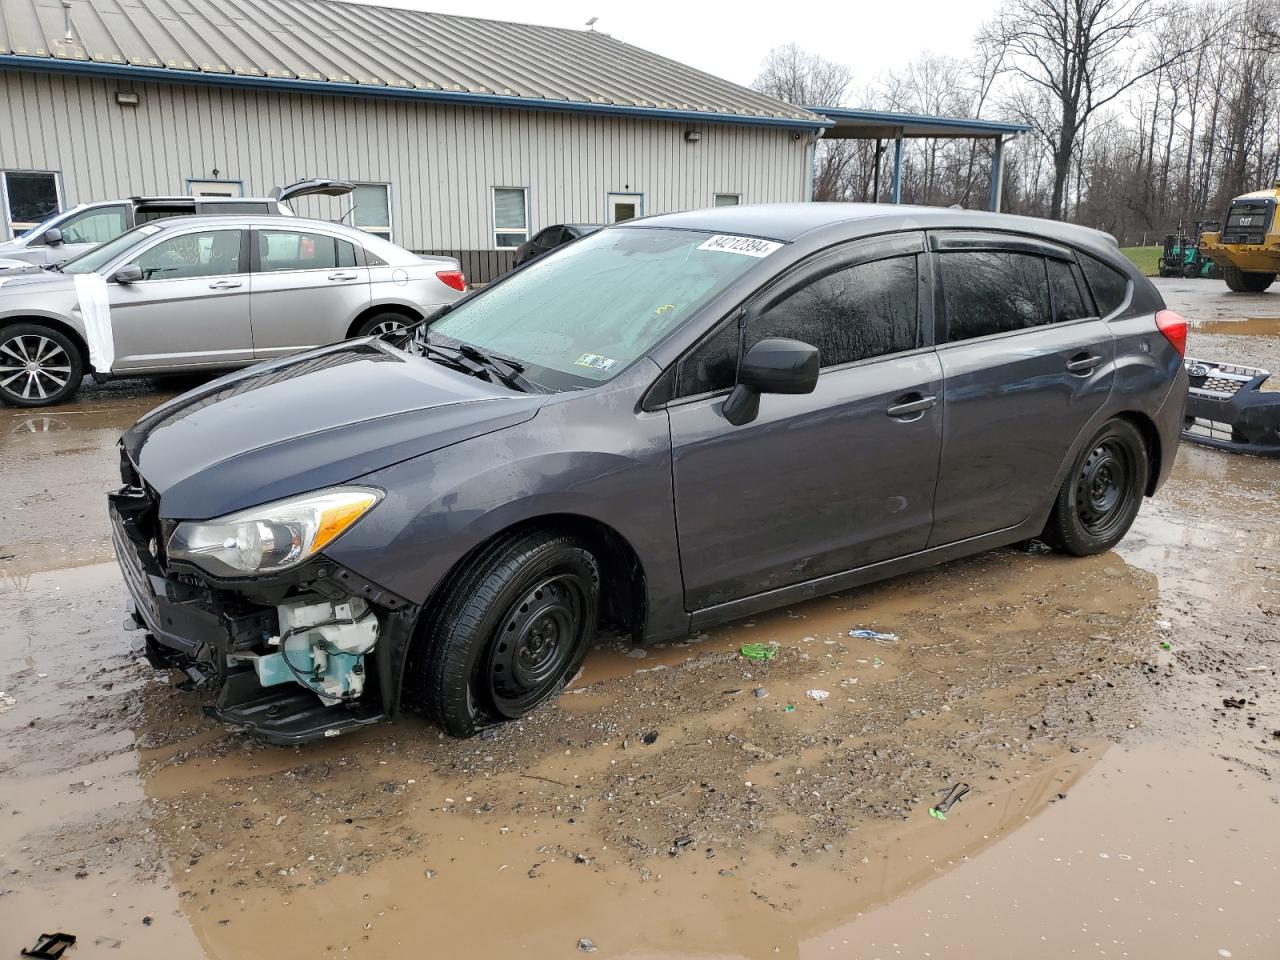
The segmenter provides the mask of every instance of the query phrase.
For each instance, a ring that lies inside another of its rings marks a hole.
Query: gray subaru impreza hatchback
[[[1183,418],[1185,325],[1104,234],[1057,223],[975,212],[889,206],[811,204],[746,206],[658,216],[607,228],[519,269],[392,341],[371,338],[332,345],[229,375],[153,409],[121,438],[123,488],[109,498],[116,549],[150,662],[219,688],[213,714],[281,743],[330,736],[419,706],[454,736],[524,714],[565,687],[603,627],[649,642],[1031,537],[1079,556],[1111,549],[1171,470]]]

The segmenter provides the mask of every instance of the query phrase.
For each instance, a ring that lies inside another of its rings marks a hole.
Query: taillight
[[[444,270],[436,272],[437,278],[446,285],[461,292],[465,292],[466,286],[466,280],[462,270]]]
[[[1188,326],[1185,318],[1173,311],[1165,309],[1156,313],[1155,318],[1157,327],[1160,331],[1177,351],[1180,356],[1185,357],[1188,331]]]

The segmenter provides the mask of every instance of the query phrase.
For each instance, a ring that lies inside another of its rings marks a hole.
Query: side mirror
[[[111,282],[125,285],[142,281],[144,278],[142,268],[135,263],[120,267],[109,278]]]
[[[744,425],[754,420],[758,414],[760,395],[764,393],[789,394],[807,394],[815,390],[820,368],[819,352],[816,347],[796,340],[783,338],[768,338],[759,341],[751,347],[739,365],[737,385],[724,404],[723,412],[727,420],[736,426]]]
[[[45,231],[42,237],[46,245],[51,246],[56,246],[61,245],[64,241],[63,234],[59,228],[54,227]]]

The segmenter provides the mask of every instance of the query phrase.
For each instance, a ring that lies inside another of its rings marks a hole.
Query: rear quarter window
[[[1124,274],[1090,255],[1081,253],[1079,258],[1085,277],[1101,316],[1107,316],[1119,308],[1124,301],[1128,290],[1129,280]]]

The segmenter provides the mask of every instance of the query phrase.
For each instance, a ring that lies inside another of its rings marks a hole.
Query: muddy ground
[[[104,526],[102,493],[114,486],[118,431],[173,390],[170,384],[134,383],[87,389],[77,403],[40,414],[0,409],[0,455],[5,465],[0,560],[0,957],[14,955],[45,929],[78,934],[72,957],[271,958],[358,956],[577,956],[584,937],[605,957],[1260,957],[1280,956],[1280,681],[1280,463],[1183,446],[1172,477],[1115,552],[1069,560],[1036,547],[1004,550],[775,612],[643,653],[602,643],[569,693],[520,723],[468,742],[446,740],[418,717],[302,748],[272,748],[204,719],[200,699],[136,662],[121,627],[122,593]],[[1211,280],[1162,282],[1169,304],[1197,322],[1191,353],[1280,369],[1280,293],[1233,299]],[[776,660],[754,665],[736,652],[744,641],[778,642]],[[972,788],[942,819],[929,811],[957,782]],[[882,642],[848,636],[863,626],[898,635]]]

